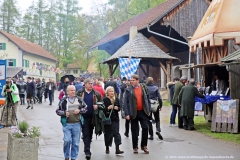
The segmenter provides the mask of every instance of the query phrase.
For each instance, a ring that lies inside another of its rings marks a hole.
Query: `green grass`
[[[170,101],[166,100],[165,102],[164,100],[162,105],[165,106],[171,106]]]
[[[221,133],[211,132],[211,123],[205,121],[205,118],[202,116],[195,116],[194,119],[194,125],[196,129],[196,131],[206,135],[213,138],[235,143],[240,144],[240,134],[226,133]],[[164,123],[169,123],[170,116],[167,116],[162,119]],[[178,123],[178,119],[176,116],[176,123]]]
[[[197,133],[198,132],[202,133],[206,135],[214,138],[223,140],[225,141],[234,142],[238,144],[240,144],[240,134],[225,133],[221,133],[211,132],[211,123],[205,121],[205,118],[201,116],[197,116],[197,118],[195,115],[194,120],[194,122]]]

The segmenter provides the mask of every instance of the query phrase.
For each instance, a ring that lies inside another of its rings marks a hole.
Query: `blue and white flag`
[[[127,77],[125,78],[130,79],[131,75],[135,74],[141,59],[135,58],[119,58],[118,61],[119,59],[120,69],[121,77]]]

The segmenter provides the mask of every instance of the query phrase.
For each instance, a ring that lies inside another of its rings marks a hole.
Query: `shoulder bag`
[[[151,112],[156,112],[159,106],[159,101],[157,100],[150,99],[151,108]]]

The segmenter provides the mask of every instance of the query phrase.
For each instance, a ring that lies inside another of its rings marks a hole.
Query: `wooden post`
[[[114,74],[119,64],[120,63],[117,63],[114,68],[112,72],[112,76]]]
[[[112,76],[112,64],[108,64],[109,68],[109,77]]]
[[[170,78],[171,72],[171,61],[173,60],[170,60],[166,62],[167,68],[167,82],[170,82],[171,80],[171,76]]]

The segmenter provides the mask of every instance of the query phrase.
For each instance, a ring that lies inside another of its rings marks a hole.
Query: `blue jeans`
[[[63,150],[65,158],[69,158],[70,156],[70,147],[71,149],[71,159],[76,159],[78,155],[79,151],[80,140],[81,132],[81,126],[80,122],[78,123],[67,123],[65,127],[64,128],[64,125],[62,129],[64,134],[63,141],[64,141]]]
[[[170,124],[175,124],[175,120],[177,112],[177,109],[178,105],[176,105],[172,104],[172,112],[170,118]]]

